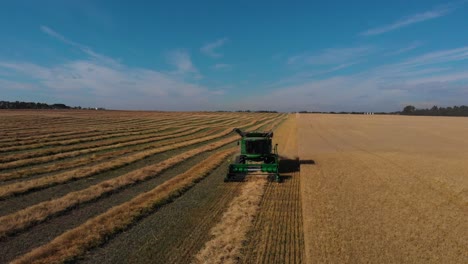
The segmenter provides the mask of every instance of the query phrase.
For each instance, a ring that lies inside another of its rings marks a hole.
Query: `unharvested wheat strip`
[[[129,142],[119,143],[114,145],[104,146],[94,148],[90,148],[82,150],[78,150],[70,152],[56,154],[48,156],[38,157],[26,159],[0,164],[0,169],[9,169],[16,168],[24,166],[31,165],[53,161],[67,158],[76,157],[81,155],[93,153],[94,152],[129,146],[137,145],[157,141],[164,139],[176,138],[180,136],[187,134],[193,134],[189,132],[182,134],[175,134],[176,131],[174,131],[168,135],[155,138],[151,139],[139,140]],[[171,142],[166,142],[165,145],[173,143]],[[204,130],[209,127],[203,127]]]
[[[204,247],[195,257],[195,263],[237,263],[240,257],[240,253],[243,244],[246,238],[246,235],[253,223],[254,218],[258,211],[261,199],[265,189],[266,179],[259,178],[250,180],[243,185],[240,195],[234,198],[229,207],[218,224],[211,229],[212,239],[206,243]]]
[[[100,164],[96,166],[81,168],[55,175],[34,179],[28,181],[20,182],[2,186],[0,188],[0,198],[4,198],[16,194],[24,193],[32,190],[45,188],[50,186],[67,182],[76,179],[88,177],[95,174],[120,167],[159,153],[211,140],[225,136],[232,132],[232,129],[227,129],[222,132],[217,134],[183,142],[171,144],[171,145],[149,150],[144,151],[124,157],[118,158],[114,160]],[[255,129],[256,129],[262,125],[257,125]]]
[[[62,234],[49,243],[35,249],[29,253],[18,258],[12,262],[17,264],[22,263],[58,263],[71,260],[103,242],[109,236],[123,230],[141,217],[150,212],[156,207],[168,203],[172,199],[180,196],[188,189],[194,185],[216,168],[230,155],[234,153],[236,149],[229,149],[214,154],[199,164],[191,168],[187,171],[165,182],[148,192],[141,194],[129,201],[123,204],[114,207],[102,214],[89,220],[83,224],[73,229]]]
[[[27,177],[33,175],[47,173],[64,169],[68,169],[93,162],[97,162],[103,160],[116,157],[130,153],[156,147],[160,147],[174,142],[154,143],[152,142],[158,142],[163,139],[178,138],[187,135],[195,135],[190,138],[199,137],[213,133],[217,130],[215,129],[208,130],[200,134],[195,134],[210,127],[200,127],[184,133],[176,133],[174,130],[172,135],[145,140],[134,141],[121,144],[117,147],[121,148],[124,146],[136,146],[136,148],[127,148],[95,155],[58,163],[45,165],[38,167],[29,167],[25,169],[18,169],[11,172],[4,173],[0,173],[0,181],[4,181]],[[142,144],[148,144],[146,145],[140,145]]]
[[[133,139],[129,136],[134,136],[133,138],[137,138],[145,136],[149,137],[154,136],[153,134],[166,130],[172,127],[188,127],[192,125],[195,126],[202,124],[207,125],[213,123],[195,119],[188,125],[186,120],[179,122],[169,122],[160,124],[141,130],[132,132],[128,131],[122,132],[110,133],[103,135],[89,137],[81,136],[65,140],[61,139],[48,142],[47,143],[43,142],[31,144],[21,144],[21,142],[17,142],[16,146],[6,147],[0,148],[0,152],[4,152],[21,150],[39,148],[49,146],[60,146],[57,148],[51,148],[45,151],[28,152],[24,157],[19,157],[18,159],[33,157],[32,155],[38,156],[42,153],[48,154],[55,149],[57,149],[55,153],[83,148],[88,148],[89,146],[82,144],[93,144],[98,145],[104,140],[108,139],[110,143],[129,140]],[[67,145],[72,145],[74,146],[62,147]],[[92,143],[93,141],[97,142]]]
[[[79,204],[94,200],[106,194],[135,183],[155,176],[160,172],[198,154],[216,149],[228,144],[238,139],[238,136],[232,136],[216,142],[197,148],[191,150],[173,157],[154,165],[147,166],[138,170],[123,175],[100,183],[79,191],[69,193],[62,197],[50,201],[46,201],[26,208],[12,214],[0,217],[0,238],[31,226],[59,213],[67,210]],[[254,130],[262,126],[263,123],[252,128]],[[272,129],[278,122],[272,122],[271,127]]]

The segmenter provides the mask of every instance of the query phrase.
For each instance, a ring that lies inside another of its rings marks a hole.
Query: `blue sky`
[[[462,1],[282,1],[151,1],[47,1],[17,1],[0,2],[0,100],[35,101],[117,109],[180,110],[235,110],[239,109],[293,111],[297,110],[326,111],[393,111],[402,109],[407,104],[423,107],[468,104],[468,1]]]

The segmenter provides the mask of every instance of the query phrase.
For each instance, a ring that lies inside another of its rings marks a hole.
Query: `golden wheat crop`
[[[466,118],[359,115],[330,115],[300,114],[298,118],[299,156],[303,159],[315,160],[315,164],[301,164],[301,178],[305,236],[305,255],[309,263],[466,263],[468,259],[468,138],[468,123]]]

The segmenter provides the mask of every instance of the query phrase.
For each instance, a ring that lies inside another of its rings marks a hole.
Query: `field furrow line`
[[[16,168],[24,166],[28,166],[36,164],[49,162],[63,159],[68,158],[76,157],[85,154],[90,154],[94,152],[107,150],[111,149],[144,144],[164,139],[175,138],[179,137],[173,133],[167,133],[168,135],[164,136],[160,136],[164,138],[156,138],[143,140],[139,140],[131,142],[117,143],[119,144],[113,145],[105,146],[74,151],[46,156],[26,159],[19,160],[0,164],[0,170]],[[232,121],[234,122],[229,122],[230,125],[237,121]],[[192,133],[186,132],[190,135]],[[259,120],[260,123],[263,119]],[[143,149],[147,149],[144,146]],[[165,143],[169,144],[173,142],[167,143]]]
[[[76,123],[89,127],[103,127],[101,126],[110,127],[114,124],[119,127],[135,124],[142,124],[136,120],[125,120],[121,121],[117,120],[106,121],[92,120],[82,120],[78,119],[65,123],[58,123],[54,122],[53,125],[42,124],[36,127],[29,127],[24,124],[16,129],[9,129],[7,133],[3,133],[3,136],[18,137],[33,135],[39,135],[47,133],[60,132],[67,131],[67,129],[72,129],[76,128]],[[151,123],[148,119],[147,123]]]
[[[106,130],[125,131],[131,129],[137,129],[142,126],[151,125],[158,122],[171,122],[170,118],[159,121],[146,120],[138,122],[135,120],[113,120],[110,122],[97,122],[97,120],[95,124],[89,124],[84,120],[77,120],[69,125],[66,126],[54,124],[55,125],[43,125],[38,128],[32,127],[28,127],[25,125],[20,126],[17,130],[19,132],[9,133],[3,133],[3,137],[6,137],[10,139],[17,140],[21,141],[22,139],[26,139],[30,140],[36,138],[50,137],[59,136],[66,133],[74,131],[77,129],[76,124],[80,124],[80,126],[87,129],[98,130]],[[3,138],[1,141],[2,143],[6,140]]]
[[[38,248],[16,259],[11,263],[52,263],[69,261],[84,253],[89,249],[98,245],[105,241],[106,238],[113,234],[125,229],[131,224],[148,213],[154,210],[155,207],[160,206],[169,202],[173,199],[181,195],[188,189],[207,175],[224,161],[227,157],[235,152],[235,149],[229,149],[214,154],[208,159],[185,172],[162,184],[150,191],[142,194],[125,203],[115,207],[100,215],[87,221],[80,226],[64,233],[49,243]]]
[[[158,134],[174,127],[184,127],[188,129],[193,126],[205,125],[209,125],[211,122],[198,121],[191,124],[183,123],[183,125],[177,125],[180,123],[170,123],[160,126],[156,126],[147,130],[142,130],[134,132],[120,132],[116,134],[102,135],[88,138],[86,137],[80,137],[57,142],[56,141],[45,143],[39,143],[31,145],[9,147],[0,149],[0,152],[39,148],[51,146],[58,146],[42,150],[41,149],[18,154],[17,153],[4,155],[0,160],[1,162],[5,162],[47,155],[81,149],[94,147],[107,144],[119,143],[131,140],[147,138],[152,137],[154,133]]]
[[[213,139],[212,136],[205,136],[217,131],[213,129],[205,132],[200,135],[205,137],[198,139],[199,135],[194,135],[181,142],[181,140],[174,140],[166,142],[159,147],[152,149],[143,150],[133,154],[116,158],[107,162],[102,163],[95,165],[83,167],[57,174],[19,182],[6,185],[0,186],[0,199],[15,194],[25,193],[29,191],[42,189],[54,185],[64,183],[69,181],[88,177],[103,172],[118,168],[156,154],[206,141]]]
[[[47,156],[29,158],[27,159],[21,159],[16,161],[12,161],[7,163],[0,164],[0,170],[5,169],[17,168],[19,167],[48,162],[62,159],[66,158],[75,157],[85,154],[90,154],[95,152],[107,150],[117,148],[132,146],[154,142],[164,139],[176,138],[182,136],[189,135],[204,129],[208,129],[210,127],[200,127],[190,131],[185,131],[188,130],[184,128],[174,131],[166,132],[162,132],[159,136],[152,138],[139,140],[135,140],[127,142],[124,141],[119,143],[78,150],[62,153],[55,154]]]
[[[136,128],[131,128],[123,130],[110,129],[110,128],[106,131],[93,130],[90,133],[76,132],[62,136],[42,138],[23,139],[19,138],[12,142],[4,143],[0,145],[2,152],[32,148],[45,146],[58,145],[64,145],[78,143],[83,142],[87,140],[95,140],[109,138],[113,136],[116,137],[122,135],[137,135],[139,132],[150,131],[160,128],[161,126],[165,127],[171,124],[184,123],[182,122],[174,122],[168,121],[166,122],[158,122],[158,124],[152,124],[147,126],[143,126]]]
[[[64,126],[60,126],[52,120],[44,121],[39,123],[40,125],[36,127],[30,125],[30,122],[24,121],[19,125],[14,128],[23,133],[15,132],[11,134],[31,139],[35,137],[42,137],[55,136],[64,133],[68,133],[72,131],[67,131],[67,129],[72,130],[76,129],[76,125]],[[135,124],[136,126],[143,125],[154,122],[162,122],[169,121],[172,119],[169,117],[162,117],[158,119],[150,120],[152,119],[144,120],[140,120],[140,122],[136,122],[135,120],[116,120],[114,117],[108,120],[100,119],[94,119],[94,117],[89,117],[93,120],[84,119],[80,118],[74,119],[74,122],[81,124],[85,127],[96,129],[104,127],[110,127],[118,129],[124,129],[128,128],[127,124]],[[49,131],[49,134],[43,134],[37,135],[37,133],[32,133],[39,131],[44,132]],[[31,130],[36,130],[34,131],[25,131],[25,128]],[[9,129],[5,131],[13,131]]]
[[[296,160],[297,154],[296,133],[295,118],[290,117],[275,133],[277,142],[280,144],[279,152],[282,157],[280,164],[280,172],[283,178],[282,183],[270,183],[268,184],[260,206],[261,209],[255,220],[252,230],[249,233],[249,238],[243,250],[243,255],[240,261],[243,263],[302,263],[303,259],[303,253],[302,214],[298,166],[299,168],[299,160]]]
[[[116,158],[120,156],[156,147],[164,146],[172,143],[174,141],[168,142],[159,142],[162,140],[194,135],[188,138],[189,139],[209,134],[210,132],[214,132],[217,130],[207,130],[207,128],[196,128],[198,129],[193,129],[184,133],[178,133],[174,135],[155,138],[151,140],[142,140],[124,143],[120,143],[120,144],[111,148],[105,148],[103,150],[133,146],[137,146],[132,148],[123,148],[123,149],[105,152],[101,154],[94,154],[94,155],[67,161],[58,162],[53,164],[45,165],[33,168],[17,169],[11,172],[0,173],[0,181],[6,181],[21,178],[25,178],[29,176],[52,172],[64,169],[69,169],[94,162],[98,162],[105,159]],[[71,157],[80,156],[83,152],[79,152],[78,155],[68,156]],[[146,144],[149,143],[151,144],[140,146],[142,144]],[[83,154],[88,154],[92,152],[87,152]],[[29,163],[27,165],[31,165],[34,163]],[[65,155],[61,155],[62,159]]]
[[[187,238],[182,240],[177,246],[177,249],[183,251],[173,252],[167,252],[169,263],[177,264],[183,262],[188,262],[192,260],[194,254],[199,251],[200,246],[200,241],[204,241],[208,240],[209,232],[211,227],[215,225],[214,219],[220,219],[222,215],[225,210],[225,206],[221,206],[219,202],[215,202],[209,210],[210,214],[206,214],[204,218],[201,220],[199,225],[197,225],[197,229],[192,231]],[[228,188],[228,191],[223,193],[223,196],[219,199],[223,200],[232,199],[235,195],[240,184],[242,183],[234,183],[231,187],[233,188]]]
[[[133,171],[118,177],[105,181],[82,190],[69,193],[63,197],[48,201],[42,202],[6,216],[0,217],[0,238],[26,228],[47,219],[47,218],[69,209],[74,206],[96,199],[108,193],[113,192],[124,187],[140,181],[153,177],[165,169],[170,167],[198,154],[219,148],[232,142],[238,139],[236,135],[196,148],[168,159],[155,165],[150,165],[142,168],[137,171]],[[259,124],[252,128],[254,131],[265,124]]]
[[[156,146],[159,147],[169,144],[167,142],[155,143],[165,139],[178,138],[189,135],[195,134],[203,130],[209,129],[210,127],[203,126],[187,131],[183,128],[159,135],[160,136],[149,139],[138,140],[122,143],[108,147],[100,147],[79,152],[64,153],[56,155],[49,156],[45,158],[23,160],[19,162],[6,163],[0,166],[1,169],[17,167],[29,165],[29,167],[25,169],[17,169],[11,172],[0,173],[0,180],[9,180],[26,177],[43,173],[51,172],[63,169],[68,169],[92,162],[96,162],[110,158],[126,154],[151,148]],[[57,156],[61,159],[64,159],[68,157],[74,157],[99,151],[113,149],[124,147],[133,147],[99,154],[95,154],[90,157],[85,157],[57,163],[35,167],[31,167],[31,165],[48,162],[56,160]],[[204,131],[206,132],[196,135],[201,137],[210,133],[209,131]],[[225,122],[221,124],[226,126],[235,123],[233,122]],[[13,166],[6,167],[11,164]],[[143,144],[150,144],[141,146]]]
[[[259,209],[259,205],[262,198],[267,180],[262,178],[258,179],[251,179],[241,186],[241,190],[240,195],[234,198],[218,224],[212,228],[211,232],[212,238],[205,245],[195,257],[194,263],[236,263],[240,257],[242,246],[246,238],[247,233],[252,225],[253,220]]]
[[[0,149],[1,152],[9,151],[8,147],[15,146],[18,150],[27,148],[26,144],[31,148],[35,147],[34,144],[44,143],[48,143],[36,146],[63,145],[76,143],[72,140],[81,140],[81,142],[87,141],[89,137],[88,141],[93,140],[115,137],[120,136],[133,135],[131,134],[137,135],[145,132],[149,132],[156,129],[160,130],[164,127],[169,127],[181,124],[187,125],[189,123],[197,124],[202,123],[206,125],[233,119],[231,119],[221,117],[208,120],[195,118],[188,118],[184,119],[159,121],[155,124],[153,121],[148,125],[135,127],[131,127],[126,129],[108,129],[104,131],[98,131],[94,130],[90,133],[80,133],[72,132],[72,135],[68,135],[55,137],[42,138],[24,139],[22,140],[18,139],[14,142],[11,142],[0,144],[0,148],[6,148],[4,149]],[[11,150],[15,150],[13,147]]]
[[[51,164],[47,164],[36,167],[30,167],[35,164],[35,159],[29,160],[29,164],[23,164],[27,161],[25,159],[20,165],[24,166],[29,165],[29,167],[24,169],[18,169],[21,166],[16,166],[16,170],[10,172],[0,173],[0,181],[6,181],[21,178],[25,178],[34,175],[48,173],[65,169],[69,169],[90,163],[94,163],[108,159],[118,157],[123,155],[156,147],[159,147],[174,143],[172,142],[161,142],[161,140],[175,138],[180,138],[189,135],[195,135],[188,138],[183,138],[180,140],[185,141],[193,138],[200,137],[216,132],[216,129],[206,130],[211,128],[203,126],[186,132],[173,131],[166,136],[161,136],[147,140],[140,140],[118,144],[109,148],[94,149],[94,152],[117,148],[120,150],[107,151],[103,153],[97,153],[86,157],[58,162]],[[39,159],[40,163],[50,162],[52,158],[57,156],[48,156],[47,161],[41,158]],[[84,153],[79,152],[80,155],[74,155],[77,153],[71,153],[72,157],[79,156]],[[234,122],[229,122],[227,123],[223,123],[224,126],[232,124]],[[66,158],[64,154],[59,154],[61,159]],[[14,162],[13,165],[18,165],[18,162]],[[88,154],[91,152],[87,152],[83,154]],[[121,149],[121,148],[126,147],[128,148]],[[8,164],[4,164],[6,167]]]

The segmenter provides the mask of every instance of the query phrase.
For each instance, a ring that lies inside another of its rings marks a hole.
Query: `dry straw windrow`
[[[126,122],[120,121],[118,128],[114,126],[109,126],[105,123],[99,122],[99,126],[95,124],[87,124],[86,122],[80,121],[82,125],[81,129],[77,131],[76,126],[74,126],[74,129],[66,131],[58,131],[57,128],[49,123],[45,122],[40,126],[47,128],[46,133],[36,133],[30,132],[31,135],[20,135],[16,134],[10,135],[8,139],[0,139],[1,145],[10,143],[8,142],[13,142],[17,143],[23,141],[38,142],[42,140],[55,140],[55,138],[64,138],[73,137],[81,134],[86,135],[90,134],[90,135],[108,132],[111,133],[126,131],[132,131],[137,130],[148,122],[152,123],[157,122],[164,122],[172,119],[169,117],[164,118],[151,120],[145,121],[147,122],[141,121],[138,126],[132,127],[128,127]],[[23,131],[27,128],[28,129],[36,130],[40,127],[31,127],[23,122],[14,127],[20,127],[19,131]],[[123,127],[120,125],[124,125]]]
[[[119,148],[119,150],[107,151],[105,153],[95,154],[90,156],[59,163],[49,164],[33,168],[29,167],[24,169],[18,169],[10,172],[0,173],[0,180],[5,181],[19,178],[23,178],[34,175],[56,171],[62,169],[68,169],[82,165],[107,159],[111,157],[115,157],[126,154],[151,148],[163,146],[173,142],[157,143],[152,143],[167,139],[175,138],[195,134],[190,138],[200,137],[208,134],[212,130],[203,132],[205,133],[194,135],[203,130],[210,128],[210,126],[201,126],[201,127],[189,129],[185,128],[175,130],[170,133],[149,139],[137,140],[113,145],[112,148]],[[58,157],[49,156],[47,161],[51,161]],[[27,165],[31,165],[37,162],[37,160],[33,160]],[[107,146],[100,148],[100,150],[111,149]],[[63,158],[67,154],[58,154],[58,156]],[[137,146],[132,148],[127,148],[121,149],[122,147],[133,146]],[[221,125],[228,125],[233,124],[230,122],[228,123],[224,123]],[[77,153],[67,153],[70,155],[77,155]],[[15,164],[9,164],[12,165],[20,165],[16,161]],[[24,165],[25,160],[22,160],[21,164]],[[39,158],[39,160],[44,160],[44,158]],[[94,149],[92,150],[96,151],[98,150]]]
[[[18,128],[18,132],[0,135],[0,143],[2,147],[19,145],[43,142],[56,141],[61,139],[65,140],[87,136],[111,134],[138,131],[148,127],[155,126],[156,123],[161,125],[178,122],[182,122],[185,120],[192,120],[199,117],[194,116],[190,117],[182,117],[172,115],[165,118],[137,119],[129,120],[125,118],[112,117],[112,122],[96,119],[96,116],[90,116],[85,119],[79,118],[75,120],[72,124],[66,126],[58,124],[50,120],[41,124],[39,127],[30,126],[26,121],[14,126]],[[80,124],[79,128],[75,124]],[[89,118],[92,122],[88,121]]]
[[[129,185],[154,177],[164,170],[182,162],[187,159],[201,153],[213,150],[237,140],[238,136],[232,136],[210,144],[200,147],[191,150],[175,156],[157,164],[147,166],[136,171],[133,171],[118,177],[105,181],[82,190],[69,193],[62,197],[49,201],[42,202],[6,216],[0,217],[0,237],[6,236],[15,232],[26,228],[44,220],[56,214],[67,210],[72,207],[98,198],[106,194],[117,190]],[[277,126],[281,122],[283,118],[271,122],[269,127],[272,128]],[[251,128],[255,130],[259,128],[265,124],[260,124]]]
[[[201,130],[196,128],[188,131],[182,130],[182,132],[178,131],[173,131],[173,134],[158,136],[148,139],[136,140],[108,145],[85,149],[55,154],[53,155],[39,157],[35,157],[26,159],[22,159],[15,161],[0,164],[0,169],[9,169],[16,168],[49,162],[60,160],[68,158],[72,158],[83,155],[90,154],[95,152],[111,150],[113,149],[131,146],[150,143],[154,142],[158,142],[162,140],[174,138],[192,134],[197,132]]]
[[[103,146],[98,146],[98,147],[79,150],[56,154],[47,156],[24,159],[19,160],[6,163],[0,164],[0,169],[7,169],[16,168],[24,166],[28,166],[36,164],[54,161],[62,159],[76,157],[81,155],[88,154],[95,152],[124,147],[142,144],[150,143],[154,141],[159,141],[165,139],[175,138],[181,136],[180,134],[173,134],[177,132],[173,130],[173,132],[166,135],[148,139],[119,143],[111,145]],[[183,134],[184,135],[192,134],[188,131]],[[172,144],[172,142],[167,142],[164,144]],[[160,146],[160,143],[155,143]]]
[[[228,156],[234,153],[237,149],[228,149],[214,154],[202,162],[183,173],[167,181],[148,192],[142,194],[123,204],[114,207],[102,214],[89,220],[83,224],[62,234],[49,243],[37,248],[30,252],[12,261],[12,263],[18,264],[25,263],[61,263],[71,260],[84,253],[89,249],[98,245],[105,241],[105,238],[126,228],[141,217],[150,212],[156,207],[167,203],[172,199],[179,196],[198,181],[199,181],[220,165]]]
[[[170,142],[166,142],[164,146],[157,148],[141,151],[137,153],[119,158],[92,166],[79,168],[54,175],[29,180],[10,184],[8,185],[0,186],[0,198],[4,198],[13,195],[27,192],[33,190],[45,188],[50,186],[67,182],[73,180],[88,177],[100,173],[124,166],[137,161],[156,154],[207,141],[222,137],[227,135],[233,130],[230,128],[214,135],[209,131],[204,133],[211,136],[194,135],[192,138],[182,142],[175,140]],[[250,126],[257,122],[253,121],[246,126]]]
[[[254,218],[258,211],[260,202],[265,189],[266,180],[262,178],[257,179],[252,179],[243,185],[240,195],[234,198],[218,224],[211,229],[212,239],[208,241],[199,253],[195,257],[195,263],[211,263],[216,264],[229,263],[236,263],[240,256],[241,250],[247,234],[252,225]]]
[[[105,135],[88,138],[84,137],[61,141],[59,142],[40,143],[32,145],[16,146],[0,149],[0,152],[3,152],[36,148],[37,150],[20,153],[16,153],[8,155],[4,155],[0,158],[0,162],[5,162],[49,155],[83,149],[88,149],[98,147],[105,146],[137,140],[150,139],[156,136],[169,136],[172,134],[189,130],[194,126],[202,125],[207,126],[211,123],[199,119],[197,122],[193,122],[181,124],[179,123],[165,124],[158,127],[136,132],[125,132],[115,135]],[[165,131],[175,127],[180,128],[176,131]],[[51,145],[55,146],[44,149],[40,149]]]
[[[155,122],[143,126],[131,127],[122,130],[116,129],[118,130],[111,129],[103,131],[97,131],[90,133],[75,133],[71,136],[64,136],[45,139],[22,140],[20,141],[0,144],[0,152],[3,152],[19,150],[36,148],[48,146],[60,146],[69,145],[86,142],[107,139],[125,136],[125,137],[133,135],[140,136],[145,135],[149,135],[175,127],[187,127],[190,125],[194,126],[201,125],[207,125],[232,120],[231,118],[223,117],[219,117],[208,120],[200,118],[187,118],[174,121],[175,120],[167,120]]]
[[[67,122],[60,122],[56,120],[49,118],[48,122],[42,122],[36,126],[23,122],[17,125],[15,129],[9,128],[2,135],[10,138],[14,137],[22,139],[27,137],[48,136],[52,136],[57,135],[68,132],[76,129],[76,123],[78,122],[82,125],[88,129],[97,129],[105,127],[107,128],[111,127],[118,128],[128,129],[127,125],[138,124],[142,124],[150,121],[148,120],[144,121],[135,119],[133,120],[118,120],[120,119],[103,120],[95,119],[95,115],[85,119],[80,118],[78,119],[72,119]]]
[[[156,154],[195,144],[213,139],[218,137],[208,136],[196,139],[197,135],[192,137],[192,139],[178,143],[174,143],[177,141],[170,142],[166,142],[165,146],[144,150],[130,155],[119,157],[115,159],[95,165],[83,167],[53,175],[32,179],[26,181],[16,182],[11,184],[0,186],[0,199],[13,195],[28,192],[28,191],[42,189],[51,186],[68,182],[77,179],[89,177],[93,175],[121,167]],[[226,134],[216,134],[220,137]]]
[[[62,137],[51,140],[27,141],[21,141],[6,145],[7,144],[1,145],[0,152],[8,152],[22,150],[29,150],[33,149],[46,147],[51,146],[65,146],[94,141],[109,139],[120,137],[139,136],[145,135],[149,135],[165,130],[171,126],[171,122],[167,122],[167,123],[149,126],[147,127],[141,128],[135,131],[109,131],[87,135],[79,134],[72,137],[64,138]]]

